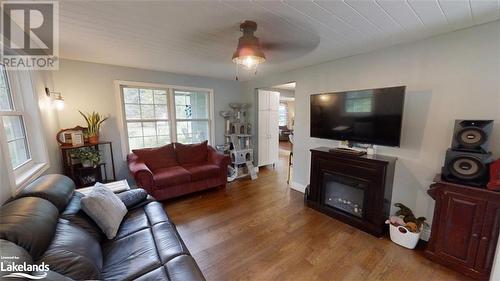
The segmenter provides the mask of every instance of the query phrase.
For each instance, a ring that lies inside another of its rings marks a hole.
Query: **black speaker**
[[[451,147],[454,150],[466,151],[482,153],[487,153],[489,150],[490,140],[490,136],[492,132],[493,126],[493,120],[456,120],[455,123],[454,132]]]
[[[442,178],[447,181],[482,187],[486,185],[489,179],[489,168],[488,164],[492,161],[492,153],[475,153],[463,151],[457,151],[452,149],[448,149],[446,155],[444,166],[442,169]]]

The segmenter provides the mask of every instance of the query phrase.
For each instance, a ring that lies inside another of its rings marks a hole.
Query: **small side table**
[[[91,185],[98,181],[109,182],[116,181],[116,176],[114,163],[112,143],[109,141],[100,141],[99,143],[95,144],[86,143],[80,146],[64,145],[60,146],[62,157],[63,170],[65,175],[69,177],[74,181],[78,188],[80,188]],[[92,147],[96,149],[104,148],[109,147],[111,169],[113,174],[109,177],[108,177],[106,169],[106,162],[101,162],[97,167],[93,168],[83,168],[80,163],[73,163],[71,155],[71,152],[76,149],[82,148],[85,147]],[[82,179],[82,173],[88,176],[93,173],[95,178],[95,182],[91,182]]]

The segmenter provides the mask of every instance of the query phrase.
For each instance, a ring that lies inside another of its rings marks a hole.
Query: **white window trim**
[[[41,113],[38,102],[38,97],[33,77],[33,72],[28,70],[29,87],[25,88],[28,84],[20,85],[20,78],[16,72],[7,70],[10,86],[10,90],[14,106],[18,106],[13,113],[21,113],[23,119],[28,146],[30,153],[30,159],[21,165],[15,170],[11,163],[9,152],[3,127],[3,120],[0,119],[0,146],[5,153],[2,153],[4,164],[7,171],[11,189],[11,194],[14,195],[25,187],[31,182],[43,174],[49,167],[49,157],[41,122]]]
[[[209,145],[213,145],[215,142],[214,138],[215,130],[214,98],[214,89],[185,86],[153,83],[121,80],[114,80],[116,108],[119,116],[118,127],[120,134],[122,155],[124,161],[129,153],[129,149],[127,128],[125,114],[124,102],[121,88],[125,86],[143,88],[168,89],[168,99],[173,99],[173,90],[182,90],[201,91],[209,93],[209,125],[210,129],[208,141]],[[168,121],[174,121],[174,112],[175,108],[169,108],[169,112]],[[174,126],[171,126],[171,132],[175,132],[175,122],[170,122]],[[169,100],[168,103],[175,106],[173,100]],[[171,139],[176,137],[171,134]]]

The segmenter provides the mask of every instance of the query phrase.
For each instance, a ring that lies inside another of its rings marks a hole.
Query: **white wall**
[[[443,164],[445,151],[450,146],[454,120],[463,118],[494,119],[496,124],[492,138],[492,150],[498,157],[500,150],[500,21],[491,23],[403,45],[399,45],[373,52],[354,56],[268,77],[245,83],[245,91],[250,94],[255,92],[255,88],[267,87],[289,81],[296,81],[295,139],[294,150],[294,186],[300,189],[309,183],[310,157],[309,149],[319,146],[336,146],[336,141],[323,140],[309,137],[309,95],[317,93],[372,88],[399,85],[407,85],[401,148],[380,147],[378,153],[398,156],[392,202],[403,202],[415,211],[417,215],[432,219],[434,203],[426,192],[430,183]]]
[[[214,90],[215,140],[217,144],[223,143],[224,124],[223,118],[219,116],[219,111],[229,109],[228,104],[232,102],[247,102],[251,100],[241,95],[241,86],[239,82],[230,80],[224,80],[170,73],[125,67],[68,60],[61,60],[59,71],[54,72],[54,82],[56,90],[62,93],[65,99],[65,109],[59,113],[60,123],[61,128],[69,128],[79,125],[85,125],[84,121],[77,111],[97,111],[111,118],[103,124],[100,137],[104,140],[112,140],[113,146],[115,163],[118,179],[128,177],[128,169],[123,158],[118,124],[117,103],[115,96],[114,80],[121,80],[152,83],[209,88]]]

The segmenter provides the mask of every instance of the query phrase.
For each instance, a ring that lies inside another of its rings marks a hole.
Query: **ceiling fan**
[[[236,64],[238,72],[238,67],[240,66],[247,70],[253,71],[256,74],[257,67],[268,60],[264,52],[270,53],[274,62],[278,61],[281,54],[292,54],[292,56],[288,55],[293,60],[293,53],[296,57],[309,52],[317,46],[319,42],[319,38],[314,33],[310,32],[306,37],[303,33],[283,34],[273,34],[271,38],[267,38],[275,42],[262,42],[255,35],[257,28],[257,22],[250,20],[245,20],[240,24],[239,29],[244,34],[239,38],[237,47],[232,57],[232,61]],[[267,25],[267,29],[274,30],[274,26]],[[236,74],[236,80],[238,80],[238,73]]]

